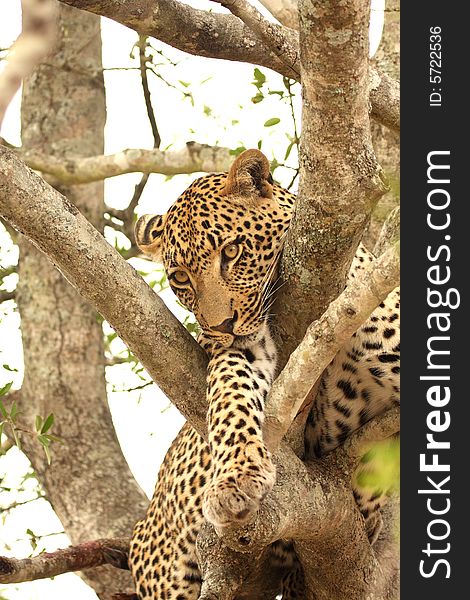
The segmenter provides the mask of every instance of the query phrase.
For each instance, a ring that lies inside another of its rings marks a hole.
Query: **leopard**
[[[164,267],[170,286],[181,304],[193,313],[202,331],[197,339],[208,354],[207,381],[207,441],[186,422],[162,461],[154,494],[145,517],[135,525],[130,547],[129,562],[139,599],[193,600],[199,597],[202,581],[196,550],[196,539],[205,519],[219,529],[245,524],[252,518],[275,483],[276,470],[262,435],[264,403],[277,373],[277,351],[270,329],[270,310],[278,285],[278,266],[297,197],[273,181],[268,160],[260,150],[250,149],[237,156],[228,172],[203,175],[190,184],[165,214],[142,215],[135,224],[135,240],[141,251]],[[305,459],[320,457],[336,448],[353,432],[376,415],[399,402],[399,292],[398,288],[375,310],[325,370],[305,430]],[[280,572],[278,594],[286,600],[302,597],[298,565],[291,540],[280,540],[267,549],[267,558]],[[381,529],[378,514],[385,499],[383,491],[365,491],[353,482],[354,494],[372,545]],[[360,275],[375,258],[361,243],[349,271],[349,282]]]

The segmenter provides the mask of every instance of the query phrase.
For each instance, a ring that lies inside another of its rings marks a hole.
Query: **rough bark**
[[[252,63],[267,67],[288,77],[293,77],[293,72],[300,72],[300,65],[284,62],[245,25],[236,16],[214,13],[195,9],[175,0],[133,0],[127,3],[116,0],[59,0],[63,3],[110,18],[133,29],[140,34],[148,35],[183,51],[193,55]],[[380,122],[396,129],[399,125],[399,93],[397,84],[371,68],[370,77],[373,82],[370,99],[372,115]],[[297,43],[285,27],[273,25],[273,29],[278,28],[281,35],[287,34],[293,44]],[[289,50],[289,54],[298,53],[298,47]]]
[[[348,269],[373,208],[386,189],[372,146],[368,106],[368,38],[369,4],[358,0],[340,6],[335,2],[299,2],[301,59],[303,94],[302,129],[300,160],[300,184],[295,213],[290,226],[282,263],[284,284],[273,310],[282,317],[275,320],[278,335],[282,340],[282,362],[286,361],[310,323],[321,315],[329,304],[343,290]]]
[[[370,223],[363,241],[371,249],[373,248],[383,223],[391,211],[398,205],[400,197],[400,162],[399,133],[377,122],[371,122],[371,128],[374,148],[388,183],[390,190],[380,200],[373,212]],[[400,0],[387,0],[384,18],[384,29],[381,42],[373,61],[378,70],[394,81],[398,81],[400,76]]]
[[[114,539],[100,539],[48,553],[43,553],[35,557],[23,559],[14,559],[0,556],[0,584],[17,583],[52,577],[65,573],[98,567],[107,564],[111,564],[116,567],[127,569],[127,560],[129,548],[129,538]]]
[[[56,420],[55,431],[64,441],[53,450],[53,466],[48,467],[40,445],[25,437],[24,446],[52,505],[73,543],[95,538],[128,535],[134,523],[145,511],[146,498],[133,479],[119,446],[108,407],[105,382],[102,331],[95,312],[29,242],[19,236],[20,258],[17,300],[20,312],[25,364],[25,374],[21,396],[21,409],[24,419],[34,422],[35,415],[54,413]],[[59,4],[57,46],[52,57],[25,82],[22,112],[23,148],[58,156],[64,154],[93,155],[102,153],[105,113],[103,80],[101,74],[101,42],[98,17]],[[102,182],[86,186],[61,188],[95,225],[101,228],[104,208]],[[129,574],[117,574],[108,569],[92,571],[87,578],[99,594],[132,587]]]
[[[226,7],[245,24],[291,71],[291,77],[299,79],[300,75],[299,62],[299,55],[297,41],[297,33],[285,27],[280,27],[267,19],[254,7],[246,0],[216,0]]]

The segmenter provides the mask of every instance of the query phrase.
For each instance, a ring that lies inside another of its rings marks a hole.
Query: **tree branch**
[[[398,206],[391,210],[384,222],[373,250],[374,256],[379,256],[387,250],[392,245],[399,241],[400,237],[400,207]]]
[[[14,300],[16,296],[16,292],[14,291],[9,292],[4,290],[0,290],[0,303],[2,303],[10,300]]]
[[[374,261],[362,278],[352,281],[339,296],[328,307],[320,319],[310,325],[302,341],[291,355],[284,369],[273,385],[268,398],[265,415],[264,435],[268,446],[273,452],[293,421],[312,387],[336,354],[358,328],[370,315],[373,311],[399,283],[399,248],[396,244],[383,255]]]
[[[139,58],[139,68],[142,88],[147,114],[153,137],[154,142],[153,149],[159,149],[161,143],[161,139],[156,120],[151,100],[151,97],[147,74],[147,62],[146,51],[148,37],[140,35],[137,43]],[[148,182],[150,174],[144,173],[134,189],[133,195],[126,209],[120,211],[119,217],[124,222],[121,230],[131,242],[131,250],[137,250],[133,234],[134,224],[134,213],[146,186]]]
[[[261,4],[270,11],[273,16],[282,24],[293,29],[298,29],[298,8],[296,0],[260,0]]]
[[[106,155],[87,157],[76,157],[58,158],[32,151],[23,152],[20,148],[16,150],[27,165],[34,170],[53,176],[63,184],[77,184],[93,182],[120,175],[134,172],[163,174],[168,176],[201,172],[220,172],[228,170],[230,164],[233,158],[228,148],[204,145],[193,142],[188,142],[183,149],[162,151],[158,149],[149,150],[141,149],[128,149],[112,155]]]
[[[369,97],[371,110],[370,115],[379,123],[398,133],[400,130],[400,84],[385,73],[371,67],[369,70]]]
[[[23,31],[9,51],[6,61],[6,65],[0,75],[0,128],[2,123],[7,107],[20,86],[24,78],[31,74],[36,66],[45,58],[51,49],[54,41],[56,5],[50,0],[22,0]]]
[[[160,0],[156,3],[152,0],[135,0],[124,3],[119,0],[110,0],[105,3],[98,0],[59,0],[63,3],[110,18],[133,29],[140,34],[151,36],[178,49],[193,55],[251,63],[267,67],[288,77],[293,77],[292,68],[300,73],[298,64],[289,66],[271,51],[270,47],[262,43],[256,35],[237,18],[231,15],[213,13],[195,9],[175,0]],[[396,127],[399,122],[399,113],[396,109],[399,104],[398,85],[392,85],[391,80],[371,68],[371,73],[375,83],[371,97],[372,114],[379,122]],[[288,29],[280,25],[272,24],[273,35],[280,39],[284,36],[291,37]],[[297,42],[292,41],[294,45],[287,53],[291,57],[298,53]]]
[[[138,45],[139,55],[139,67],[142,87],[147,114],[151,128],[154,141],[154,148],[159,148],[161,144],[161,139],[157,124],[155,115],[152,104],[147,74],[147,65],[148,59],[145,53],[147,46],[147,36],[139,35]]]
[[[18,269],[16,265],[12,265],[4,268],[0,268],[0,280],[14,273],[17,273]]]
[[[123,538],[115,538],[111,539],[100,539],[57,550],[51,553],[43,553],[35,557],[23,559],[17,559],[0,556],[0,584],[19,583],[53,577],[64,573],[83,570],[107,564],[120,568],[127,569],[127,560],[129,548],[129,539]]]
[[[394,407],[375,417],[351,435],[336,451],[339,455],[343,455],[349,459],[350,465],[350,470],[354,471],[358,462],[364,455],[369,445],[387,439],[400,431],[400,411],[399,407]]]
[[[196,546],[199,564],[203,577],[203,581],[200,593],[199,600],[231,600],[236,597],[238,591],[250,574],[256,562],[250,553],[237,553],[226,546],[209,523],[205,521],[197,538]]]
[[[234,15],[241,19],[250,30],[257,35],[259,39],[267,45],[270,49],[291,71],[290,78],[300,79],[300,70],[298,40],[298,35],[295,30],[292,30],[286,27],[282,27],[267,20],[258,10],[245,0],[214,0],[230,10]]]
[[[117,332],[154,380],[200,433],[205,433],[206,398],[205,391],[206,354],[131,266],[125,262],[119,254],[67,199],[52,188],[40,177],[26,167],[14,153],[0,146],[0,214],[34,243],[53,263],[90,304],[96,308]]]

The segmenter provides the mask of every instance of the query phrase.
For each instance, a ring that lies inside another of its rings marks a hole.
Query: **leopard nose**
[[[236,321],[236,314],[232,317],[226,319],[218,325],[216,326],[211,327],[212,330],[222,333],[231,334],[233,333],[233,328]]]

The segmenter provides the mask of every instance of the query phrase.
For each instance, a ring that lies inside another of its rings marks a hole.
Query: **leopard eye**
[[[185,271],[181,270],[177,270],[172,274],[172,278],[177,284],[181,285],[185,285],[190,282],[189,281],[189,277],[187,273]]]
[[[227,260],[233,260],[238,256],[239,250],[239,246],[236,244],[230,244],[223,248],[222,254],[223,252],[223,257]]]

